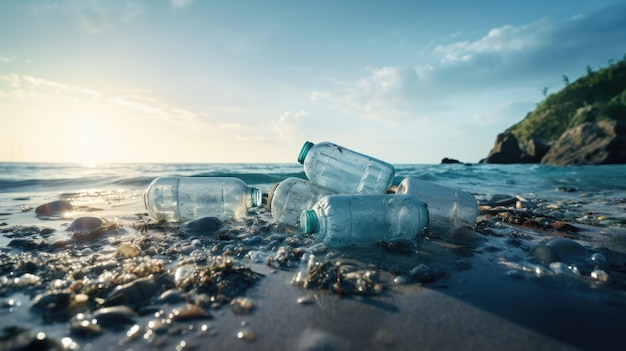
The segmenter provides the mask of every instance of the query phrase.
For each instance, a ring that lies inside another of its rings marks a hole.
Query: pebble
[[[235,315],[248,315],[254,306],[253,300],[249,298],[243,298],[239,297],[241,298],[237,298],[233,299],[230,303],[231,309]]]
[[[587,253],[587,250],[582,245],[575,241],[567,239],[560,238],[556,238],[548,241],[545,245],[553,249],[559,256],[563,262],[569,262],[577,260]]]
[[[216,234],[215,233],[222,227],[222,223],[220,219],[216,217],[206,216],[208,217],[202,217],[192,221],[188,222],[181,227],[179,231],[179,235],[203,235],[203,236]]]
[[[101,308],[93,312],[93,318],[97,320],[97,324],[103,327],[110,327],[130,324],[134,323],[134,319],[137,315],[129,306],[122,305],[118,306],[107,307]]]
[[[180,290],[176,289],[169,289],[161,294],[157,300],[161,303],[167,303],[172,304],[179,303],[185,301],[185,298]]]
[[[430,282],[434,280],[435,276],[431,268],[428,266],[424,264],[420,264],[412,269],[411,268],[410,274],[414,281],[419,282]]]
[[[68,212],[73,210],[72,204],[66,200],[57,200],[39,206],[35,209],[35,213],[39,216],[54,216],[61,215],[65,212]]]
[[[143,277],[126,284],[118,286],[112,291],[109,297],[109,300],[114,301],[122,300],[127,304],[135,304],[145,302],[157,292],[158,287],[155,281],[150,277]]]
[[[496,194],[491,197],[491,198],[484,200],[480,201],[480,205],[483,206],[488,206],[492,207],[505,206],[503,207],[515,205],[518,200],[517,197],[501,194]]]
[[[77,218],[70,224],[66,230],[70,232],[77,232],[83,234],[91,232],[95,230],[100,227],[103,223],[102,219],[96,217],[85,216]]]
[[[470,229],[464,228],[453,228],[448,231],[446,235],[447,236],[447,240],[454,243],[466,245],[475,246],[485,241],[486,239],[478,233]]]
[[[127,243],[123,243],[116,249],[115,256],[118,257],[130,258],[137,257],[141,253],[141,249],[138,245],[126,242]]]

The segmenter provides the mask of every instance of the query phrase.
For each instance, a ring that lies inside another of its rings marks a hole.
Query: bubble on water
[[[394,283],[399,285],[406,284],[407,284],[409,280],[408,279],[407,277],[402,275],[399,275],[395,277],[393,281]]]
[[[243,329],[237,332],[237,338],[241,340],[250,342],[255,340],[256,338],[256,334],[252,329],[246,328],[247,329]]]
[[[69,337],[65,337],[61,339],[61,343],[63,347],[64,350],[78,350],[79,347],[77,343],[70,338]]]
[[[609,276],[605,271],[600,269],[595,269],[597,270],[592,271],[590,275],[592,278],[597,280],[601,282],[607,282],[609,278]]]
[[[595,253],[591,256],[591,260],[593,264],[595,264],[596,267],[604,268],[608,266],[608,262],[606,258],[603,254],[599,253]]]
[[[267,259],[267,254],[262,251],[258,250],[252,250],[247,253],[245,257],[254,263],[261,263],[266,261]]]
[[[534,273],[537,278],[541,278],[554,275],[552,270],[541,265],[534,265],[533,268]]]
[[[552,262],[549,266],[552,271],[556,274],[571,277],[576,278],[580,275],[578,268],[574,265],[568,265],[562,262]]]

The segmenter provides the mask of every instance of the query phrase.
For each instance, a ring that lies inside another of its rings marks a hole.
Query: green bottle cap
[[[314,146],[314,143],[307,141],[306,141],[302,147],[298,156],[298,157],[297,161],[301,164],[303,164],[306,157],[310,148]]]
[[[300,218],[300,222],[301,228],[305,234],[311,234],[317,232],[319,229],[319,225],[317,216],[314,210],[309,209],[302,212]]]

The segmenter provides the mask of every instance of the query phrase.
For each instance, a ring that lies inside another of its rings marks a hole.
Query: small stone
[[[312,297],[308,296],[302,296],[304,297],[300,297],[297,299],[297,303],[300,304],[305,305],[309,305],[314,303],[314,299]]]
[[[410,274],[414,281],[419,282],[431,282],[435,279],[435,275],[430,267],[424,264],[420,264],[412,269],[411,268]]]
[[[551,228],[552,227],[558,231],[563,232],[579,232],[578,228],[572,225],[562,221],[558,221],[556,222],[551,224]]]
[[[56,216],[61,215],[65,212],[73,211],[73,207],[71,203],[65,200],[57,200],[38,206],[35,210],[36,215],[41,216]]]
[[[137,257],[141,253],[141,249],[138,245],[126,242],[127,243],[122,243],[117,249],[114,256],[119,257],[130,258]]]
[[[118,306],[106,307],[94,311],[93,316],[97,321],[98,325],[105,327],[112,327],[125,325],[133,323],[136,316],[136,313],[130,308],[127,306],[122,305]]]
[[[254,306],[254,304],[252,300],[248,298],[234,298],[230,303],[231,309],[235,315],[244,315],[249,314],[252,309]]]
[[[188,236],[194,235],[205,236],[214,234],[222,227],[222,223],[219,218],[215,217],[208,216],[206,217],[202,217],[184,224],[179,231],[179,235]]]
[[[99,228],[104,222],[99,218],[95,217],[83,216],[85,217],[79,217],[74,220],[66,230],[70,232],[77,232],[82,234],[91,232]]]

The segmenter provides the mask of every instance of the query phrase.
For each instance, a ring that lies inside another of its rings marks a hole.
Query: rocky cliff
[[[560,91],[550,95],[522,120],[497,136],[495,144],[487,157],[480,162],[487,163],[540,163],[556,165],[568,165],[626,163],[626,54],[624,59],[596,72],[589,68],[587,75],[570,84],[565,76],[566,86]]]

